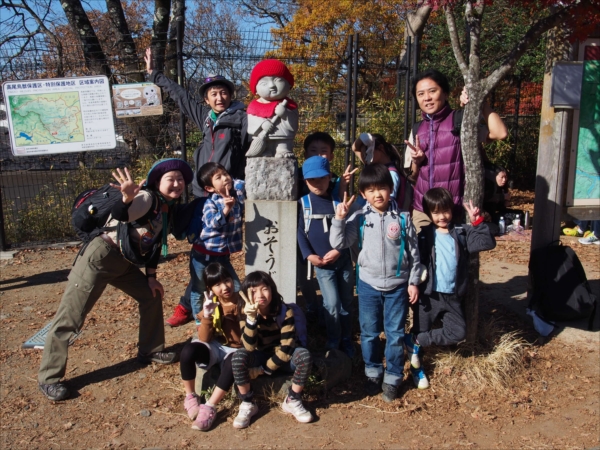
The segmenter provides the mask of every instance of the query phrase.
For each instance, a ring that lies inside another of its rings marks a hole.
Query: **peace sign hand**
[[[405,140],[405,143],[409,149],[413,163],[414,163],[418,166],[424,161],[425,155],[423,151],[420,146],[420,140],[418,134],[414,137],[415,145],[411,144],[409,140]]]
[[[114,188],[120,189],[123,197],[123,203],[127,204],[132,202],[135,197],[139,192],[143,186],[147,179],[142,180],[138,185],[133,180],[127,168],[124,168],[124,174],[119,167],[115,170],[118,173],[112,172],[112,174],[115,179],[119,184],[110,183],[110,186]]]
[[[224,215],[227,215],[233,207],[235,203],[235,197],[230,196],[229,188],[227,185],[225,188],[225,195],[223,196],[224,202],[224,207],[223,211]]]
[[[214,315],[214,313],[216,309],[219,304],[219,302],[213,302],[211,296],[208,292],[204,292],[205,297],[205,301],[203,304],[203,313],[205,318],[209,318]]]
[[[152,52],[151,48],[147,48],[145,54],[144,58],[146,65],[146,69],[148,74],[151,74],[154,68],[154,63],[152,57]]]
[[[469,203],[464,205],[465,209],[466,209],[470,219],[470,222],[473,223],[480,218],[480,209],[477,207],[473,205],[472,200],[469,200]]]
[[[252,322],[256,321],[258,309],[258,305],[254,303],[253,298],[253,293],[249,288],[247,297],[244,292],[240,290],[239,292],[240,296],[244,299],[245,303],[244,309],[244,313],[248,319]]]
[[[344,195],[343,202],[337,205],[336,214],[335,218],[339,220],[340,220],[344,219],[347,215],[350,207],[355,200],[355,196],[354,195],[348,200],[348,196],[346,192],[344,192]]]

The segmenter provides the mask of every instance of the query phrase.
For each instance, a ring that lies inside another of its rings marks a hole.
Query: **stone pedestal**
[[[297,223],[297,201],[256,201],[246,200],[245,227],[246,274],[257,270],[261,270],[270,274],[273,278],[281,295],[286,303],[296,303],[296,275]]]
[[[296,159],[292,159],[268,157],[259,157],[255,158],[248,158],[245,171],[246,191],[248,200],[294,201],[297,201],[297,175],[298,171]]]

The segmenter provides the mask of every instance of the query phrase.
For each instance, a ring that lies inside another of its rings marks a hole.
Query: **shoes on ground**
[[[184,402],[184,408],[187,413],[190,420],[196,419],[201,404],[199,396],[195,392],[190,394],[186,395]]]
[[[421,350],[421,346],[416,342],[415,335],[411,333],[407,333],[404,337],[404,342],[411,365],[411,367],[416,368],[421,368],[420,357],[419,357]]]
[[[596,245],[600,245],[600,240],[596,237],[594,233],[590,233],[587,237],[581,238],[578,240],[580,244],[587,245],[593,244]]]
[[[429,382],[427,378],[423,369],[421,368],[416,369],[412,367],[410,369],[414,384],[419,389],[428,389],[429,387]]]
[[[233,425],[234,428],[240,429],[248,427],[250,423],[252,417],[258,412],[258,408],[256,404],[249,402],[242,402],[240,405],[238,414],[234,420]]]
[[[214,421],[216,417],[216,408],[212,407],[205,404],[201,404],[199,408],[198,414],[192,426],[192,429],[203,431],[207,431],[211,428]]]
[[[193,320],[192,312],[188,310],[179,303],[175,308],[173,314],[164,322],[168,325],[172,327],[178,327],[187,324]]]
[[[160,364],[171,364],[176,361],[177,355],[175,352],[156,352],[147,354],[139,352],[137,358],[138,362],[142,364],[149,364],[153,362]]]
[[[366,381],[364,386],[366,394],[369,396],[374,396],[381,392],[382,379],[380,378],[376,378],[368,377]]]
[[[394,401],[396,399],[397,395],[398,387],[396,386],[391,385],[384,382],[383,384],[382,382],[382,398],[385,402],[389,403]]]
[[[311,413],[305,408],[301,400],[291,398],[288,394],[282,404],[282,410],[286,413],[291,414],[295,417],[298,422],[303,423],[308,423],[312,421],[313,417]]]
[[[69,391],[65,384],[61,383],[45,384],[40,383],[39,388],[44,395],[50,400],[55,401],[60,401],[65,399],[69,397]]]

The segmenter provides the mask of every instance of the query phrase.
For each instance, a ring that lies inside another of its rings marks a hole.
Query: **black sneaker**
[[[368,396],[374,396],[381,392],[381,386],[382,382],[381,378],[374,378],[368,377],[365,383],[365,391]]]
[[[65,399],[69,397],[69,391],[67,387],[63,383],[43,384],[39,383],[39,388],[44,395],[49,399],[53,401],[60,401]]]
[[[149,364],[153,362],[160,364],[173,364],[176,360],[177,354],[174,352],[157,352],[146,354],[139,352],[137,357],[137,361],[142,364]]]
[[[396,386],[391,385],[384,382],[382,385],[382,398],[385,402],[389,403],[396,399],[398,387]]]

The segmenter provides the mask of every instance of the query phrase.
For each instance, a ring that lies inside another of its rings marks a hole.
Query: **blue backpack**
[[[324,226],[324,233],[328,232],[327,219],[331,219],[335,217],[335,213],[337,206],[340,202],[337,196],[332,196],[332,201],[334,210],[334,214],[312,214],[312,207],[309,195],[306,195],[301,198],[303,209],[303,213],[305,228],[305,232],[308,236],[308,233],[312,219],[322,219]]]

